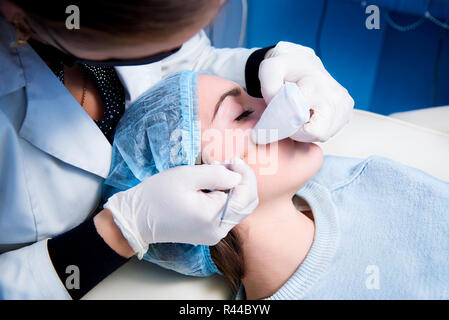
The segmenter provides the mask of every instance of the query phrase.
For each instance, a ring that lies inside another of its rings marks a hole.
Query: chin
[[[323,163],[324,159],[324,157],[322,149],[317,144],[313,143],[308,143],[296,142],[297,144],[304,145],[303,148],[307,148],[306,157],[308,161],[307,161],[310,165],[310,172],[314,175],[319,171]]]
[[[309,152],[312,158],[313,157],[317,159],[315,160],[320,160],[321,165],[322,164],[324,157],[321,147],[314,143],[310,143],[296,142],[298,144],[303,145],[307,145],[308,150],[308,154]]]
[[[286,159],[284,158],[285,162],[284,163],[285,169],[289,170],[293,179],[299,182],[298,186],[303,186],[309,180],[319,171],[323,163],[324,159],[323,152],[321,148],[316,144],[312,143],[305,143],[301,142],[293,141],[294,148],[292,154]]]
[[[313,143],[306,143],[298,142],[288,139],[279,142],[278,155],[276,169],[271,175],[261,175],[260,170],[257,166],[253,168],[258,179],[260,192],[259,197],[268,198],[281,195],[293,195],[313,177],[319,170],[323,163],[323,153],[321,148],[317,145]]]

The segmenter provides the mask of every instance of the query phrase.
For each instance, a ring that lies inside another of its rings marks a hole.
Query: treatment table
[[[436,177],[449,182],[449,106],[393,114],[387,117],[360,110],[354,110],[351,122],[341,131],[327,142],[320,144],[326,154],[353,157],[365,158],[371,155],[378,155],[390,158],[406,165],[418,168]],[[231,299],[231,293],[223,278],[217,275],[209,278],[202,278],[188,277],[159,267],[148,262],[134,258],[109,276],[86,295],[82,299],[210,299]]]

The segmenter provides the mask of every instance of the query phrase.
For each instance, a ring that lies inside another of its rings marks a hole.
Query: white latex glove
[[[295,82],[286,82],[274,97],[273,97],[257,123],[253,128],[251,135],[253,142],[259,144],[266,144],[287,138],[290,138],[297,141],[301,141],[301,137],[302,131],[299,129],[310,120],[310,113],[309,106],[302,95],[299,88]]]
[[[260,65],[259,74],[262,95],[268,104],[280,89],[286,81],[295,82],[298,86],[303,97],[313,111],[310,120],[301,127],[296,135],[299,140],[305,142],[326,141],[341,129],[350,119],[354,105],[354,101],[346,89],[339,84],[325,69],[321,61],[310,48],[288,42],[280,42],[268,52],[267,56]]]
[[[181,166],[164,171],[149,178],[132,188],[122,192],[117,193],[110,198],[104,206],[111,211],[115,222],[133,250],[138,253],[139,260],[144,255],[150,243],[173,242],[196,244],[214,245],[224,238],[231,229],[250,214],[258,206],[257,184],[255,176],[251,168],[239,158],[232,162],[229,170],[222,165]],[[221,190],[228,190],[234,188],[226,213],[226,223],[220,223],[221,214],[228,195]],[[200,190],[216,190],[208,193]]]

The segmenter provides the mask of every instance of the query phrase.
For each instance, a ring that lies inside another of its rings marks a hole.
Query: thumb
[[[228,190],[233,188],[239,184],[242,179],[242,175],[233,171],[229,170],[222,165],[211,165],[205,164],[203,165],[195,166],[195,172],[193,172],[193,176],[192,181],[194,187],[198,190],[204,189],[215,190]]]
[[[236,157],[236,158],[231,159],[230,168],[232,171],[237,173],[241,175],[242,179],[239,185],[240,186],[252,186],[257,185],[257,181],[256,177],[252,168],[241,159]]]
[[[253,170],[242,160],[238,158],[234,158],[231,163],[231,170],[240,173],[242,176],[242,180],[240,184],[235,187],[229,204],[229,215],[227,212],[227,219],[238,223],[247,215],[251,213],[258,205],[258,201],[257,180]]]
[[[326,108],[326,104],[324,104],[321,106],[323,110],[316,108],[314,113],[309,122],[304,125],[303,128],[304,133],[310,137],[315,137],[314,141],[325,142],[330,138],[330,134],[329,130],[331,127],[334,114],[330,111],[327,110],[331,108]]]
[[[284,77],[285,73],[283,61],[277,57],[271,57],[273,58],[268,58],[262,61],[259,68],[259,78],[261,86],[261,92],[263,97],[267,104],[268,104],[281,88],[284,83]]]

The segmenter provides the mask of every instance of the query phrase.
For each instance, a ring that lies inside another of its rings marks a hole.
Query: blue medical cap
[[[103,197],[104,201],[117,192],[126,190],[138,184],[148,177],[170,168],[182,165],[194,165],[196,160],[200,153],[201,139],[200,123],[198,119],[198,109],[197,82],[199,73],[188,71],[180,71],[169,76],[152,87],[143,94],[127,109],[117,125],[112,150],[112,160],[110,172],[103,185]],[[160,266],[186,275],[197,276],[208,276],[219,272],[210,255],[209,247],[204,245],[195,245],[175,243],[150,244],[149,249],[143,258]]]

